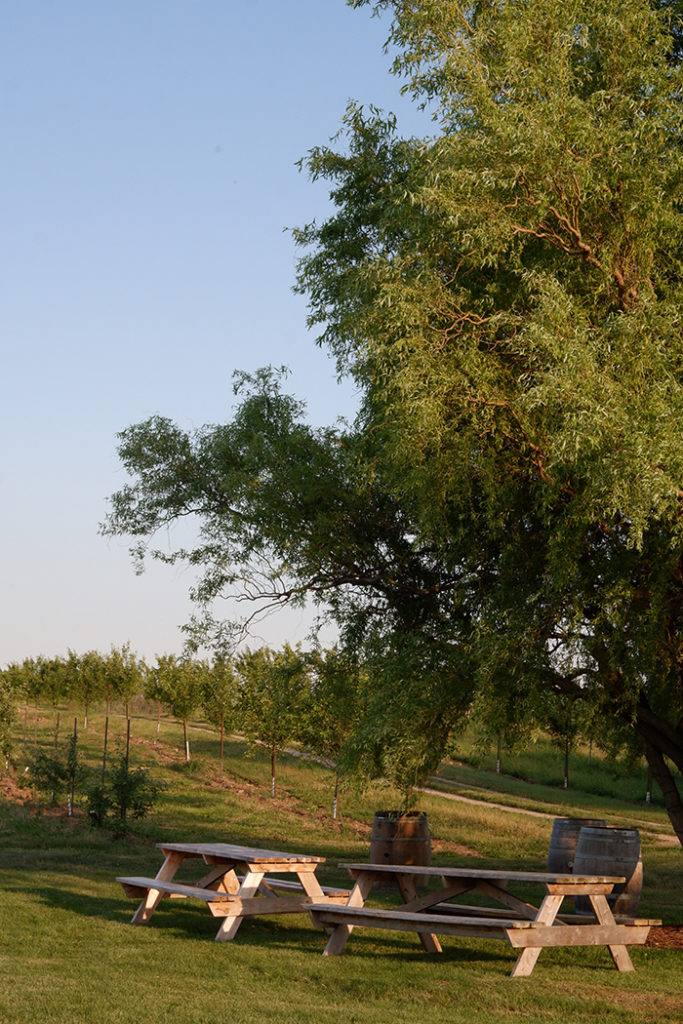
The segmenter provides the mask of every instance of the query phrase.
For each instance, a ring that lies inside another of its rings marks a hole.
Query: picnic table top
[[[571,886],[593,884],[620,884],[626,881],[625,876],[584,875],[538,871],[437,866],[432,866],[362,863],[345,863],[339,863],[339,867],[349,870],[352,874],[363,873],[407,874],[425,877],[439,877],[478,879],[492,881],[512,881]]]
[[[187,854],[191,856],[211,857],[227,861],[252,864],[286,863],[290,864],[311,863],[321,863],[325,861],[324,857],[292,852],[277,851],[226,843],[184,843],[162,842],[155,845],[164,852],[169,851]]]

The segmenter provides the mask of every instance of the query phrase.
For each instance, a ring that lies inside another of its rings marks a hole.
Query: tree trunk
[[[225,715],[221,713],[220,732],[220,771],[222,775],[224,771],[224,747],[225,725]]]
[[[161,701],[158,701],[157,716],[156,729],[155,734],[154,745],[157,745],[159,737],[160,729],[160,723],[162,707]]]
[[[651,743],[646,742],[646,758],[653,777],[659,785],[663,795],[666,809],[672,825],[681,845],[683,846],[683,802],[672,773],[667,764],[660,750],[656,749]]]
[[[271,797],[275,798],[276,780],[276,765],[277,749],[274,744],[271,748]]]
[[[105,783],[107,753],[108,735],[109,716],[105,716],[104,736],[102,762],[102,774],[101,781],[103,788]]]
[[[187,731],[187,720],[183,719],[184,740],[185,752],[185,757],[186,763],[190,763],[190,752],[188,736]]]
[[[333,798],[332,813],[332,817],[334,821],[337,817],[338,801],[339,776],[337,772],[335,772],[335,781]]]
[[[683,847],[683,801],[672,772],[666,762],[665,757],[669,758],[679,770],[683,772],[683,726],[676,727],[652,711],[644,700],[637,707],[636,730],[645,743],[647,764],[662,792],[666,809],[673,828]]]

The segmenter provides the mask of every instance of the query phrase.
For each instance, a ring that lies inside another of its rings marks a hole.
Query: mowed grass
[[[0,1024],[96,1022],[100,1024],[258,1022],[451,1022],[576,1024],[604,1019],[640,1024],[680,1021],[683,1010],[683,954],[673,950],[633,949],[634,974],[617,973],[605,949],[544,950],[530,979],[509,978],[516,954],[504,942],[445,937],[443,955],[425,955],[415,935],[361,930],[354,933],[342,957],[322,958],[325,936],[302,915],[245,921],[233,943],[214,943],[217,922],[200,903],[165,900],[147,927],[130,927],[135,902],[125,897],[115,875],[155,873],[161,860],[154,844],[161,839],[227,841],[316,852],[329,858],[319,871],[323,883],[347,884],[338,861],[368,859],[373,811],[395,805],[398,795],[388,790],[342,794],[342,820],[331,821],[332,774],[315,762],[285,755],[280,760],[277,796],[271,800],[268,756],[247,756],[245,744],[235,739],[226,745],[225,773],[219,774],[216,736],[199,723],[191,732],[193,763],[183,766],[180,728],[165,720],[159,745],[153,744],[154,722],[141,714],[133,720],[132,760],[149,767],[168,787],[148,820],[133,824],[132,834],[121,841],[86,825],[81,811],[71,820],[59,811],[0,804]],[[553,814],[545,794],[536,807],[549,817],[501,811],[492,806],[421,793],[419,803],[428,813],[435,863],[544,867]],[[672,831],[658,811],[609,800],[604,814],[609,820],[634,813],[658,827],[641,831],[645,872],[641,913],[683,924],[680,847],[665,845],[656,835]],[[82,740],[88,761],[95,767],[102,746],[102,720],[96,716]],[[468,779],[473,799],[485,784],[493,800],[496,778],[483,772]],[[533,786],[526,793],[498,794],[499,802],[534,804]],[[574,792],[571,812],[594,814]],[[116,719],[110,733],[123,735],[123,719]],[[45,711],[44,734],[49,736],[50,716]]]

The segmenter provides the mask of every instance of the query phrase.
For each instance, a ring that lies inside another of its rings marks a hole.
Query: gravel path
[[[419,791],[429,795],[441,797],[474,805],[494,808],[507,813],[522,814],[529,816],[553,820],[558,815],[548,812],[542,812],[475,798],[443,790],[420,786]],[[680,844],[675,834],[655,831],[659,826],[652,822],[634,821],[623,827],[631,827],[638,826],[641,832],[662,845],[675,846]]]

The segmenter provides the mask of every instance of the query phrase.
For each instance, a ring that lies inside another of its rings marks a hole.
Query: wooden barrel
[[[564,873],[571,874],[579,834],[582,827],[605,827],[606,823],[604,819],[598,819],[571,817],[559,817],[554,819],[548,851],[547,862],[547,871],[554,873]]]
[[[400,864],[424,866],[431,866],[431,842],[426,813],[418,811],[410,811],[403,813],[396,811],[377,811],[374,816],[371,840],[370,855],[370,863],[385,864]]]
[[[574,861],[573,874],[625,876],[626,882],[616,886],[607,898],[614,914],[633,916],[637,911],[642,887],[643,869],[639,834],[638,830],[601,827],[585,827],[580,830]],[[578,913],[593,913],[587,897],[576,897],[574,902]]]

